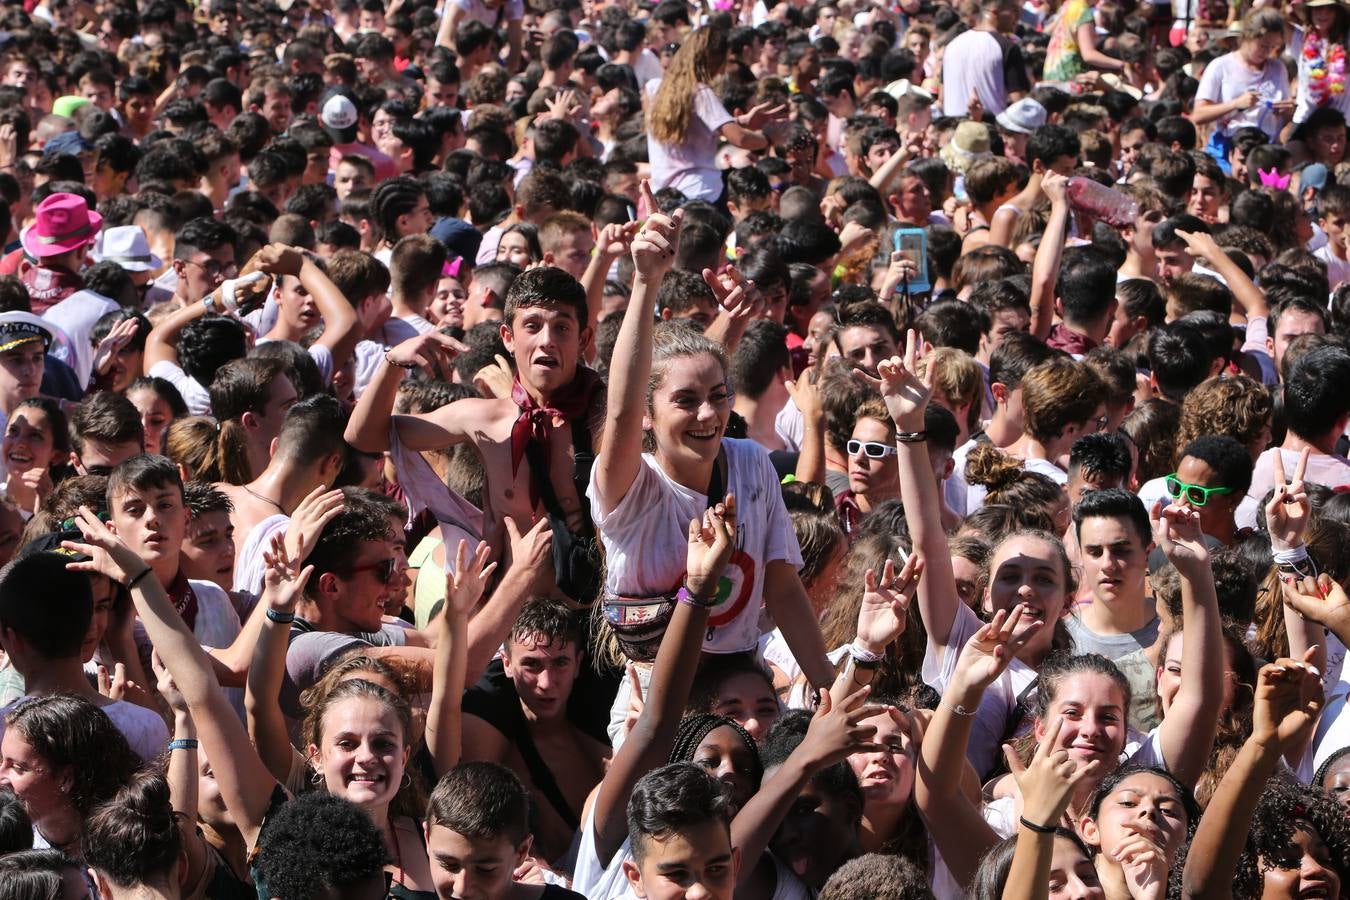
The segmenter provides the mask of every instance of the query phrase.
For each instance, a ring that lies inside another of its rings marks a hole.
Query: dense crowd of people
[[[674,900],[1161,900],[1165,898],[1350,898],[1350,174],[1346,64],[1350,6],[1342,0],[714,0],[25,0],[0,6],[0,899],[9,900]]]

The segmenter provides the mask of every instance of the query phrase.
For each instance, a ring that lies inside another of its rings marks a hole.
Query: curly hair
[[[303,795],[285,804],[269,816],[257,844],[256,871],[269,896],[278,900],[313,900],[339,893],[343,888],[381,877],[387,857],[381,832],[366,812],[348,801],[323,793]]]
[[[1238,864],[1234,885],[1234,898],[1261,898],[1264,873],[1275,867],[1291,842],[1296,828],[1311,828],[1326,846],[1331,863],[1343,883],[1350,881],[1350,821],[1343,807],[1321,790],[1301,784],[1287,776],[1278,773],[1267,785],[1258,802]]]
[[[1182,403],[1173,462],[1179,464],[1185,448],[1192,440],[1205,435],[1230,436],[1259,453],[1266,448],[1254,446],[1271,422],[1273,402],[1269,389],[1247,376],[1240,375],[1231,377],[1215,377],[1208,379],[1188,393]]]

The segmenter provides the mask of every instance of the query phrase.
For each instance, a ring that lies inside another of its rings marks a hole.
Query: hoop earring
[[[318,787],[322,784],[323,780],[322,772],[316,768],[312,773],[310,779],[312,786]]]
[[[405,790],[411,787],[411,778],[409,773],[405,769],[400,785],[400,790]]]

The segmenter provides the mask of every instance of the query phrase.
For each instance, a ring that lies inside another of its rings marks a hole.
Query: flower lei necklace
[[[1323,106],[1333,98],[1344,94],[1346,75],[1346,51],[1343,45],[1326,41],[1311,28],[1305,37],[1303,55],[1308,64],[1308,93],[1311,104],[1316,107]]]

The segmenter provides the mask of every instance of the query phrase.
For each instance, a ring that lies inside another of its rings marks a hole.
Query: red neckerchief
[[[513,382],[511,398],[521,411],[511,430],[511,455],[513,476],[517,474],[528,443],[534,441],[546,449],[555,417],[570,421],[586,414],[590,409],[595,392],[604,385],[596,371],[580,366],[572,382],[553,396],[546,405],[539,405],[527,391],[517,376]],[[532,505],[538,505],[538,494],[533,477],[530,481],[530,497]],[[547,473],[538,473],[540,477],[549,477]]]
[[[195,621],[198,610],[198,602],[187,578],[180,570],[165,592],[190,631],[195,628]]]
[[[28,290],[32,311],[36,315],[41,315],[48,309],[85,287],[84,282],[79,276],[63,270],[35,266],[22,273],[21,280]]]
[[[1063,322],[1053,326],[1049,334],[1046,342],[1050,347],[1064,351],[1077,357],[1081,357],[1097,347],[1098,343],[1082,333],[1071,330]]]

